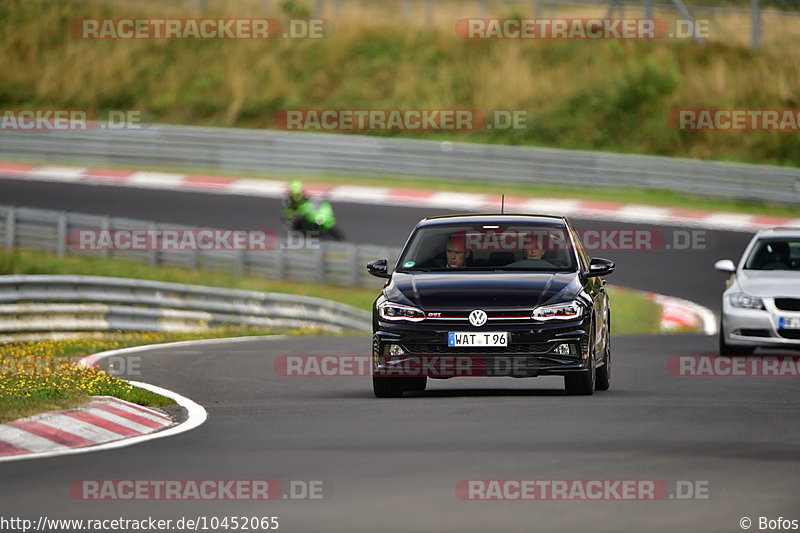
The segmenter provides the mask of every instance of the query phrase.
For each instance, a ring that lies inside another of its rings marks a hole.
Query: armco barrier
[[[371,319],[368,312],[343,304],[327,300],[296,295],[238,290],[120,278],[91,276],[13,275],[0,277],[0,334],[20,334],[42,332],[76,332],[118,330],[151,331],[200,331],[227,325],[279,328],[317,327],[334,331],[371,331]]]
[[[0,206],[0,246],[10,249],[17,248],[35,249],[53,252],[63,255],[88,255],[133,260],[157,265],[225,271],[233,274],[262,276],[266,278],[302,282],[379,288],[382,282],[368,274],[364,265],[371,260],[385,257],[394,263],[400,251],[396,248],[361,244],[327,241],[319,241],[319,247],[304,249],[292,249],[284,245],[268,251],[218,250],[170,251],[112,250],[88,252],[72,249],[67,245],[67,236],[72,229],[92,230],[157,229],[198,229],[175,224],[163,224],[149,221],[20,207]]]
[[[0,130],[0,158],[48,161],[94,165],[129,165],[154,168],[208,169],[276,174],[314,174],[318,173],[377,176],[410,176],[418,179],[435,178],[464,182],[518,183],[646,189],[663,189],[723,199],[745,199],[795,205],[800,204],[800,169],[784,167],[701,161],[689,159],[570,150],[414,140],[360,135],[155,125],[142,124],[140,129],[68,131],[22,131]]]

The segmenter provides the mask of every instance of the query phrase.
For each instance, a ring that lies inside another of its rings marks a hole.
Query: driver
[[[471,252],[466,249],[466,237],[463,232],[451,234],[447,241],[446,250],[447,268],[462,268],[467,266],[467,260],[469,259]]]

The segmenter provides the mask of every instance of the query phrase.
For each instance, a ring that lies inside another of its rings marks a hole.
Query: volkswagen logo
[[[487,320],[487,316],[486,312],[480,309],[477,309],[472,311],[469,315],[469,320],[472,325],[478,327],[483,326]]]

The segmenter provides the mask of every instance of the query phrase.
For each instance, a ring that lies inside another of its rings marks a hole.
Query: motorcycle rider
[[[283,218],[288,221],[293,221],[298,215],[298,209],[310,199],[306,196],[301,180],[295,179],[289,183],[288,190],[288,195],[284,200],[284,214]]]

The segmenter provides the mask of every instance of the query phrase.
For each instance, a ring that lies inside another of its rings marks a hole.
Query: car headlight
[[[578,300],[557,304],[538,307],[533,310],[531,318],[538,320],[554,320],[552,319],[566,320],[579,318],[582,315],[584,307]]]
[[[410,306],[389,302],[384,302],[378,306],[379,315],[382,319],[395,321],[402,320],[414,322],[424,320],[425,316],[424,312],[420,309]]]
[[[763,301],[759,298],[743,293],[739,292],[730,294],[729,297],[731,304],[736,307],[751,309],[764,309]]]

